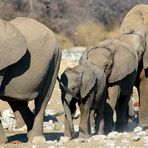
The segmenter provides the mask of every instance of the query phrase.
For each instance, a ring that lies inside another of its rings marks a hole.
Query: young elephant
[[[65,130],[64,135],[70,137],[70,138],[74,138],[74,132],[73,119],[76,109],[76,103],[78,103],[80,107],[81,116],[79,128],[79,132],[80,132],[79,136],[82,137],[86,137],[90,135],[91,134],[90,121],[90,116],[91,110],[95,110],[96,118],[96,124],[97,122],[96,129],[96,133],[99,132],[99,125],[102,119],[102,117],[104,109],[106,90],[106,78],[104,72],[96,67],[96,65],[89,63],[79,66],[81,65],[79,65],[73,68],[68,68],[62,73],[60,81],[61,97],[63,105],[65,112]]]
[[[117,113],[116,128],[119,131],[123,131],[125,128],[127,122],[126,117],[127,109],[129,100],[132,93],[133,86],[135,81],[137,72],[138,58],[136,53],[132,50],[130,50],[131,46],[127,44],[128,45],[122,43],[120,36],[119,37],[101,42],[96,47],[86,50],[81,57],[80,62],[80,66],[82,63],[82,65],[86,63],[93,63],[106,74],[107,81],[108,87],[108,97],[107,102],[105,106],[104,118],[105,128],[104,130],[106,135],[108,133],[113,130],[113,115],[115,108]],[[143,39],[139,38],[138,39],[134,48],[144,48],[143,44]]]

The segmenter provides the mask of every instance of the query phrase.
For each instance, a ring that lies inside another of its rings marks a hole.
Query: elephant
[[[43,120],[45,109],[50,98],[56,81],[61,60],[61,56],[60,45],[57,40],[54,33],[48,28],[39,22],[33,19],[23,17],[19,17],[9,22],[4,20],[0,20],[0,33],[1,35],[0,44],[0,98],[3,100],[8,102],[14,113],[19,119],[24,121],[27,127],[27,138],[31,143],[34,137],[43,135]],[[0,142],[3,143],[7,142],[7,137],[6,137],[2,127],[2,123],[0,121]],[[35,111],[34,115],[28,106],[28,101],[34,100]]]
[[[145,129],[146,128],[148,128],[148,109],[147,111],[148,101],[147,95],[148,89],[148,5],[140,4],[132,8],[125,16],[122,23],[121,24],[119,32],[120,35],[123,36],[123,40],[124,44],[129,44],[131,41],[131,46],[135,46],[135,44],[137,44],[135,39],[137,38],[143,38],[143,39],[145,43],[145,48],[138,48],[140,49],[131,48],[131,50],[135,50],[138,56],[138,64],[137,75],[135,83],[135,87],[137,88],[139,96],[140,101],[139,118],[139,125]]]
[[[91,63],[87,63],[83,65],[78,65],[72,68],[71,67],[67,67],[61,75],[60,80],[61,98],[62,102],[65,112],[65,127],[64,136],[66,136],[70,138],[71,139],[75,138],[73,121],[76,110],[76,104],[78,103],[81,112],[79,128],[79,137],[88,138],[91,134],[91,126],[92,120],[90,119],[92,115],[95,115],[95,122],[97,123],[95,129],[96,129],[96,133],[101,133],[102,132],[103,124],[103,113],[105,102],[107,89],[106,91],[106,77],[103,71],[97,68],[95,64]]]
[[[124,36],[120,35],[114,38],[108,39],[107,39],[99,43],[95,46],[87,49],[83,53],[80,59],[79,64],[92,63],[94,64],[105,73],[107,82],[108,94],[107,98],[108,98],[105,105],[104,114],[104,134],[107,134],[113,130],[113,116],[114,110],[116,110],[117,116],[115,128],[120,132],[125,130],[126,129],[127,119],[126,121],[128,103],[130,99],[135,82],[137,74],[138,60],[138,54],[134,51],[139,49],[144,50],[145,48],[145,43],[142,37],[134,38],[134,40],[130,41],[129,44],[124,44],[123,39]],[[131,50],[134,48],[136,50]],[[140,52],[139,55],[140,57]]]

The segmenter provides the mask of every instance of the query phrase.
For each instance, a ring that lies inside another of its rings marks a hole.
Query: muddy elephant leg
[[[116,117],[117,115],[116,122],[116,130],[120,132],[123,132],[126,128],[128,121],[128,111],[127,113],[128,109],[128,104],[130,99],[130,95],[128,96],[120,96],[117,103],[116,108]]]
[[[148,128],[148,78],[143,79],[140,83],[139,91],[140,95],[140,103],[139,118],[139,122],[140,126],[147,128]]]
[[[114,125],[113,116],[114,112],[117,101],[118,96],[119,98],[120,91],[120,87],[118,85],[114,85],[114,86],[108,88],[108,97],[107,101],[105,105],[104,116],[104,134],[107,134],[113,130],[113,123]]]
[[[92,100],[94,99],[88,99],[87,101],[83,102],[81,102],[80,106],[81,116],[79,128],[79,137],[83,137],[85,138],[89,137],[91,133],[90,120],[90,112],[92,104]]]
[[[26,127],[27,125],[27,130],[28,132],[32,129],[34,121],[34,114],[33,114],[28,106],[28,102],[26,101],[8,101],[9,104],[13,111],[17,121],[21,123],[22,125],[25,121]]]
[[[1,119],[0,120],[0,144],[7,143],[8,140],[6,136],[3,128]],[[0,119],[1,117],[2,119],[1,111],[0,114]]]

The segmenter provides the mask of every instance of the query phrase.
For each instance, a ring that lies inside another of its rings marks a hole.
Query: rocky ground
[[[95,135],[87,139],[77,138],[73,140],[69,140],[68,138],[63,136],[64,127],[63,118],[63,114],[59,116],[58,117],[56,113],[62,112],[63,108],[61,104],[59,87],[57,82],[53,93],[49,103],[48,104],[45,114],[44,125],[44,134],[46,141],[41,138],[34,139],[33,143],[31,143],[27,142],[26,132],[26,128],[24,127],[23,127],[19,129],[16,128],[16,123],[14,119],[13,115],[7,103],[2,101],[0,101],[0,107],[2,111],[3,118],[2,122],[5,129],[6,134],[9,142],[6,144],[0,145],[0,148],[13,148],[17,147],[24,148],[57,148],[55,147],[64,148],[81,148],[85,147],[85,148],[89,147],[94,148],[137,148],[147,148],[148,146],[148,131],[142,131],[141,127],[136,127],[133,131],[129,132],[120,133],[116,132],[115,131],[106,136],[104,135]],[[67,66],[72,66],[76,65],[79,58],[81,52],[79,51],[69,56],[70,52],[64,51],[60,70],[60,74]],[[78,119],[74,121],[76,135],[78,135],[78,129],[79,119]],[[33,109],[33,103],[32,100],[29,104],[30,108]],[[134,126],[129,124],[129,129],[130,129],[134,128],[132,127]]]

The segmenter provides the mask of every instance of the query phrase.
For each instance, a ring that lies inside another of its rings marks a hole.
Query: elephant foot
[[[79,137],[82,138],[86,138],[86,139],[90,137],[90,134],[87,132],[85,132],[87,131],[81,128],[79,130]]]
[[[70,139],[74,139],[75,136],[73,132],[73,134],[70,134],[70,132],[65,131],[64,134],[65,137],[69,137]]]
[[[38,135],[40,134],[30,131],[29,131],[27,135],[28,139],[28,141],[35,144],[42,143],[46,142],[45,137],[42,135]]]

